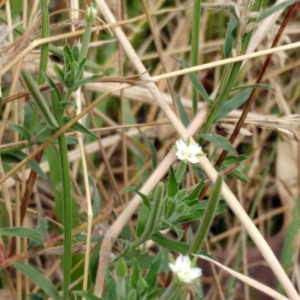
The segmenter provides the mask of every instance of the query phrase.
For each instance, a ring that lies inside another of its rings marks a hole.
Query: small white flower
[[[195,164],[199,162],[199,157],[201,154],[201,147],[197,144],[188,145],[181,139],[180,139],[176,141],[176,146],[177,150],[176,154],[178,158],[178,159],[191,162],[191,163]]]
[[[202,270],[199,268],[191,268],[191,263],[190,259],[188,255],[183,256],[180,253],[175,262],[175,264],[169,263],[169,267],[176,277],[176,278],[180,283],[184,283],[188,284],[192,283],[195,279],[199,278],[202,274]]]

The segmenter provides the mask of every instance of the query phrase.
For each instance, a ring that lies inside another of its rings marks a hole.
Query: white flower
[[[201,155],[201,147],[197,144],[188,145],[181,139],[180,139],[176,141],[176,146],[177,150],[176,154],[178,158],[178,159],[191,162],[191,163],[195,164],[199,162],[199,157],[197,157]]]
[[[183,256],[180,253],[175,262],[175,264],[169,263],[169,267],[176,277],[177,280],[182,283],[187,283],[187,284],[191,283],[202,275],[202,270],[199,268],[191,268],[191,263],[190,259],[188,255]]]

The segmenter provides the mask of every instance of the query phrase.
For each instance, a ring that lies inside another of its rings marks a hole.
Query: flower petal
[[[199,163],[199,158],[196,156],[192,156],[188,158],[188,162],[189,161],[193,164]]]

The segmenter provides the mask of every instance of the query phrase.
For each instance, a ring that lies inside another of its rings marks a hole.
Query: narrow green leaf
[[[62,101],[62,97],[60,92],[55,83],[52,79],[47,73],[43,73],[43,74],[45,78],[45,79],[51,88],[54,90],[59,103],[63,102]]]
[[[88,300],[104,300],[106,299],[97,297],[91,293],[90,292],[82,291],[76,291],[72,292],[73,294],[83,297]]]
[[[132,287],[136,289],[137,287],[138,280],[140,276],[140,270],[136,259],[133,264],[133,266],[130,280],[131,284]]]
[[[102,77],[104,76],[102,75],[94,75],[90,76],[90,77],[79,80],[76,81],[72,86],[73,89],[77,89],[77,88],[86,84],[94,82],[98,80]]]
[[[180,96],[176,93],[175,94],[175,99],[179,112],[180,118],[182,122],[183,125],[187,128],[189,126],[190,122],[188,116],[182,103],[181,100]]]
[[[185,199],[188,200],[192,200],[197,199],[204,185],[204,180],[203,178],[192,191]]]
[[[11,228],[6,228],[0,229],[0,236],[10,236],[26,238],[33,240],[39,245],[42,245],[44,242],[44,237],[35,229],[28,228],[24,227],[15,227]]]
[[[24,117],[23,126],[30,132],[32,125],[32,117],[33,111],[31,106],[29,102],[26,102],[24,106]]]
[[[96,281],[97,269],[98,269],[99,255],[101,245],[100,244],[95,247],[95,248],[92,252],[90,257],[89,268],[89,273],[91,280],[91,281],[94,285]]]
[[[151,210],[151,205],[150,201],[147,196],[139,191],[137,187],[129,187],[124,190],[126,191],[134,191],[136,193],[141,197],[143,202],[148,209]]]
[[[151,265],[149,271],[148,271],[146,276],[145,279],[148,285],[149,289],[150,290],[154,289],[156,286],[159,271],[161,267],[163,261],[162,256],[163,255],[160,254],[156,255],[155,259]]]
[[[32,294],[30,296],[29,294],[29,299],[32,300],[44,300],[44,298],[38,295]]]
[[[170,166],[169,171],[169,173],[167,181],[167,193],[168,197],[173,197],[177,194],[178,190],[178,183],[177,183],[175,174],[173,169],[172,166]]]
[[[290,274],[291,271],[293,267],[295,254],[297,251],[296,243],[299,231],[299,199],[300,201],[299,195],[295,200],[294,204],[294,208],[292,210],[292,217],[287,229],[286,232],[284,240],[283,248],[281,253],[281,257],[280,261],[282,266],[286,272],[286,274]],[[284,293],[284,289],[282,288],[281,284],[277,284],[277,291]]]
[[[105,276],[107,285],[108,295],[108,299],[117,299],[117,292],[116,294],[117,288],[116,283],[111,273],[108,269],[105,269]]]
[[[22,137],[28,141],[30,141],[31,137],[31,134],[29,130],[23,126],[18,125],[10,121],[7,121],[8,126],[15,131],[19,133]]]
[[[30,265],[26,265],[22,263],[18,262],[16,262],[12,264],[15,268],[25,276],[31,280],[33,280],[35,285],[39,286],[48,296],[53,298],[55,300],[60,300],[61,298],[56,288],[49,280],[45,278],[43,274],[38,271]]]
[[[128,292],[127,299],[128,300],[137,300],[137,291],[136,289],[132,289]]]
[[[216,146],[221,148],[233,154],[233,155],[237,155],[236,151],[231,143],[224,137],[220,135],[214,133],[211,133],[207,134],[200,134],[200,137],[212,143]]]
[[[37,107],[43,119],[49,127],[54,129],[58,128],[58,124],[56,120],[53,116],[49,108],[46,103],[46,101],[40,91],[37,85],[32,76],[27,70],[23,70],[22,73],[23,78],[26,86],[31,95],[34,100]]]
[[[240,106],[245,103],[245,102],[249,97],[252,90],[253,89],[247,89],[239,93],[232,98],[226,102],[225,102],[223,106],[218,113],[214,121],[214,123],[217,123],[218,122],[222,119],[228,114],[232,111],[236,109]]]
[[[142,234],[146,226],[149,216],[151,210],[143,203],[141,206],[140,211],[138,215],[138,222],[137,226],[136,231],[137,236],[140,237]]]
[[[94,180],[89,176],[89,181],[93,188],[94,194],[94,200],[92,208],[93,214],[93,218],[96,218],[99,214],[100,210],[101,200],[97,185],[96,185]]]
[[[244,174],[239,168],[234,169],[232,172],[229,173],[241,181],[247,183],[248,181],[248,179]]]
[[[159,232],[157,232],[151,236],[151,240],[162,247],[168,250],[183,254],[187,254],[187,253],[189,249],[189,245],[185,243],[174,240],[168,238],[163,234]]]
[[[27,157],[27,155],[23,152],[19,150],[15,150],[15,151],[1,155],[4,162],[9,163],[18,163]],[[34,171],[40,176],[43,178],[47,178],[47,177],[37,162],[33,159],[27,163],[27,166],[31,168]]]
[[[176,181],[179,183],[181,183],[183,179],[184,175],[185,177],[187,167],[187,163],[184,161],[180,161],[178,168],[177,168],[175,176],[176,176]]]
[[[84,126],[78,122],[75,123],[75,124],[71,126],[71,129],[82,133],[93,139],[98,139],[97,135],[92,132]],[[71,118],[67,117],[68,116],[63,116],[63,121],[64,125],[71,121]]]
[[[117,263],[116,270],[117,277],[120,278],[125,279],[127,275],[128,270],[126,261],[125,261],[123,257],[121,257],[118,261]]]
[[[271,15],[279,11],[280,10],[290,6],[299,1],[295,0],[288,0],[279,4],[267,9],[261,13],[261,15],[257,18],[256,22],[258,23],[265,19]]]
[[[248,84],[250,85],[245,85],[237,86],[232,88],[232,91],[241,90],[257,88],[260,88],[265,89],[269,91],[275,91],[275,90],[271,85],[267,84]]]
[[[228,58],[231,56],[234,45],[236,40],[238,27],[238,21],[235,15],[233,14],[231,14],[227,29],[225,38],[224,47],[224,55],[227,59]]]
[[[131,239],[131,229],[128,223],[124,226],[124,227],[122,231],[122,236],[124,241],[130,241]]]
[[[150,152],[151,156],[153,169],[156,169],[157,165],[158,165],[157,158],[156,150],[154,146],[147,136],[141,131],[139,129],[139,132],[144,141]]]
[[[58,79],[61,83],[65,85],[64,82],[64,73],[60,68],[59,66],[55,64],[53,67],[53,69]]]
[[[202,97],[208,105],[209,106],[211,106],[212,102],[207,93],[201,82],[199,80],[196,73],[192,72],[194,73],[189,73],[188,75],[193,85],[198,91]],[[178,60],[178,61],[182,66],[184,68],[189,68],[190,66],[186,61],[182,60]]]
[[[36,229],[35,229],[43,238],[44,239],[46,235],[48,228],[47,219],[43,217],[43,216],[39,211],[38,216],[38,223]],[[28,248],[31,249],[41,244],[33,240],[31,240],[30,245],[29,244]]]
[[[74,44],[72,48],[72,55],[74,60],[78,62],[79,56],[80,56],[80,52],[79,48],[77,44]]]

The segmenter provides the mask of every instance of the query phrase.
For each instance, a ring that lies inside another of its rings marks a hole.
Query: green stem
[[[143,232],[141,236],[134,241],[131,245],[133,249],[137,247],[142,244],[150,237],[154,230],[158,219],[160,215],[160,210],[162,205],[162,201],[164,190],[164,185],[163,183],[159,183],[156,188],[153,202],[153,206],[151,209],[150,215],[147,223]]]
[[[63,299],[66,300],[68,299],[69,291],[69,287],[71,279],[72,252],[72,204],[71,191],[70,174],[68,157],[68,153],[66,141],[65,134],[58,137],[60,156],[60,160],[62,176],[63,198],[63,214],[64,236],[63,266]],[[51,93],[53,111],[59,125],[59,129],[64,126],[62,117],[62,113],[60,107],[58,98],[55,90],[52,90]]]
[[[92,23],[90,22],[88,22],[86,27],[85,30],[82,41],[82,46],[79,57],[79,62],[80,62],[85,58],[87,58],[88,49],[90,41],[92,30]]]
[[[160,298],[158,299],[161,300],[171,300],[175,298],[175,296],[179,294],[181,287],[181,286],[177,284],[173,281],[171,283]]]
[[[224,104],[227,100],[239,73],[242,63],[243,62],[237,62],[232,65],[226,65],[220,84],[217,95],[211,108],[206,121],[202,129],[202,133],[207,133],[214,122],[216,116]],[[252,35],[252,31],[245,34],[243,38],[242,43],[241,55],[245,54],[249,44]],[[261,6],[262,0],[257,0],[253,6],[252,11],[259,11]],[[199,141],[200,145],[203,141]],[[251,20],[248,21],[251,22]]]
[[[200,226],[196,235],[195,242],[191,246],[188,252],[189,255],[193,254],[197,254],[201,248],[206,237],[208,233],[215,215],[216,210],[218,205],[219,199],[221,192],[222,185],[223,179],[221,176],[218,176],[213,190],[210,198],[208,206],[206,210],[202,225]]]
[[[201,11],[201,0],[194,0],[193,15],[192,33],[191,44],[191,46],[192,66],[197,66],[198,64],[199,50],[200,31]],[[193,86],[192,91],[192,95],[193,111],[194,115],[196,115],[198,106],[198,93],[197,89]]]

